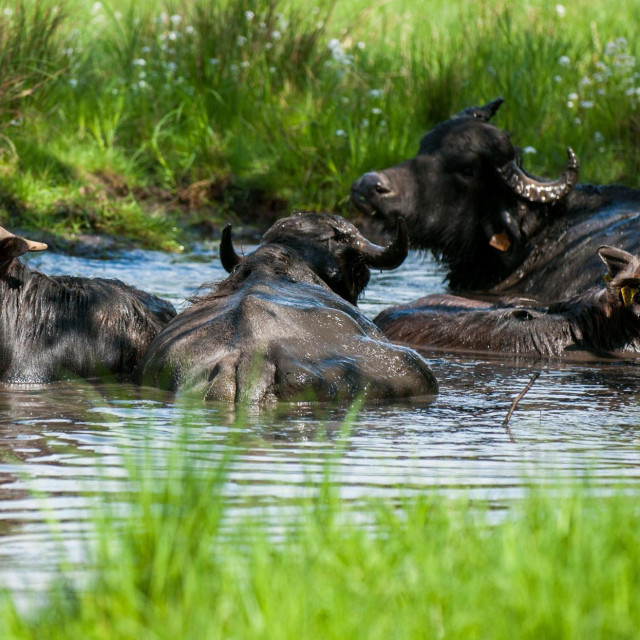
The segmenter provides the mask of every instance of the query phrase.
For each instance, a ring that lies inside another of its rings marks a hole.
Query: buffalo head
[[[262,237],[261,245],[274,244],[283,245],[296,252],[333,291],[354,305],[368,283],[370,275],[370,268],[385,269],[396,269],[407,256],[409,245],[407,229],[402,217],[398,217],[394,223],[396,229],[395,236],[386,247],[379,246],[366,239],[356,227],[339,216],[331,214],[302,212],[276,222]],[[220,248],[220,256],[223,267],[229,272],[244,259],[235,252],[231,238],[231,224],[223,229]]]
[[[425,134],[415,157],[384,170],[365,173],[351,186],[351,201],[361,212],[373,215],[389,226],[401,215],[406,219],[413,248],[429,249],[450,267],[448,277],[452,288],[484,288],[510,273],[526,256],[526,239],[541,216],[570,193],[578,180],[578,162],[573,151],[568,148],[569,164],[556,182],[536,179],[521,168],[518,151],[507,134],[489,122],[504,100],[498,99],[483,106],[466,109]]]
[[[47,244],[34,241],[23,238],[12,233],[0,226],[0,277],[6,274],[13,260],[21,255],[30,251],[41,251],[47,249]]]

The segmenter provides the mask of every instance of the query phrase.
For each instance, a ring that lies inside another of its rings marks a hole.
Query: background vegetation
[[[565,6],[543,0],[500,0],[459,3],[434,0],[425,5],[404,0],[338,2],[321,0],[313,5],[297,0],[169,1],[5,0],[0,11],[0,222],[60,235],[91,231],[125,235],[145,245],[175,248],[185,240],[185,229],[213,232],[224,218],[260,226],[295,208],[326,209],[349,214],[347,196],[350,183],[366,169],[382,167],[414,154],[423,131],[462,108],[502,95],[507,101],[495,119],[526,151],[526,167],[541,175],[555,176],[563,165],[567,144],[575,148],[581,161],[583,181],[638,184],[640,121],[640,69],[636,57],[640,43],[640,5],[634,0],[579,0]]]

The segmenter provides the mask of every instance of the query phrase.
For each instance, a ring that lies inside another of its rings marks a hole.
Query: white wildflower
[[[580,103],[580,106],[585,109],[590,109],[594,107],[594,103],[593,101],[585,100]]]
[[[562,55],[558,60],[558,64],[561,66],[567,66],[569,65],[571,61],[569,57],[565,55]]]
[[[191,25],[187,25],[184,30],[188,35],[193,35],[195,32],[195,28]]]
[[[339,40],[334,38],[329,41],[328,47],[331,52],[332,57],[335,61],[345,65],[349,65],[351,61],[349,56],[345,53]]]
[[[252,11],[248,10],[244,12],[245,17],[247,21],[252,21],[255,16],[255,13]]]
[[[575,117],[573,120],[573,122],[575,125],[579,125],[583,122],[582,121],[579,117]]]
[[[336,129],[335,135],[338,137],[347,137],[347,132],[342,129],[338,129],[337,131]]]
[[[356,45],[356,47],[360,50],[364,50],[366,46],[366,45],[364,42],[360,41],[358,41]]]
[[[371,109],[371,113],[375,115],[381,115],[383,110],[377,107],[375,107]]]
[[[212,66],[216,66],[220,64],[220,63],[219,59],[215,58],[210,58],[209,60],[209,64]]]
[[[566,13],[566,8],[562,5],[559,4],[555,6],[555,8],[556,14],[561,18],[565,17]]]
[[[574,101],[578,100],[579,97],[577,93],[571,93],[568,95],[568,99],[572,101]]]
[[[242,46],[247,43],[247,39],[245,36],[239,35],[236,40],[237,45],[241,47]]]
[[[145,59],[141,58],[140,58],[132,60],[132,64],[135,66],[143,67],[147,64]]]
[[[250,62],[248,61],[242,61],[240,65],[243,68],[248,68],[250,66]]]
[[[174,31],[170,31],[168,34],[168,39],[172,41],[176,41],[178,39],[179,35],[178,33]]]
[[[75,78],[70,78],[68,82],[70,86],[74,88],[77,87],[78,83],[78,80]]]
[[[378,98],[382,96],[383,94],[383,90],[381,89],[373,89],[369,91],[369,96],[373,98]]]
[[[595,131],[593,136],[594,142],[599,143],[600,143],[604,142],[604,138],[603,134],[599,131]]]
[[[180,24],[182,21],[182,16],[181,16],[177,14],[173,14],[169,19],[171,23],[171,24],[176,25]]]
[[[271,34],[271,38],[274,40],[280,40],[282,36],[281,32],[277,30],[274,30]]]
[[[537,154],[537,149],[532,146],[526,146],[526,147],[522,149],[522,153],[526,155],[535,154]]]

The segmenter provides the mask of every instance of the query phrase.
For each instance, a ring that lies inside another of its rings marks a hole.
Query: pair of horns
[[[388,245],[384,247],[375,244],[358,234],[353,246],[364,258],[367,265],[373,268],[388,270],[394,269],[401,265],[408,253],[409,239],[406,224],[403,218],[399,217],[397,221],[396,231],[394,237]],[[220,259],[223,267],[229,273],[237,266],[242,263],[245,258],[237,254],[233,245],[231,234],[232,225],[229,223],[223,228],[220,245]]]
[[[504,165],[495,169],[508,188],[518,196],[530,202],[539,203],[550,203],[560,200],[570,193],[578,181],[579,171],[579,164],[575,153],[570,147],[567,149],[568,163],[561,177],[555,181],[541,181],[530,176],[519,167],[515,160],[511,161]],[[487,123],[492,118],[505,100],[500,97],[482,106],[465,108],[454,117],[472,117]]]

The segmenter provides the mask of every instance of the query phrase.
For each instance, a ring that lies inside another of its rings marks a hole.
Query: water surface
[[[232,433],[243,437],[227,493],[241,511],[297,497],[339,438],[349,407],[286,404],[237,415],[235,407],[215,405],[184,406],[168,393],[126,385],[80,381],[43,386],[0,388],[0,581],[18,590],[43,584],[63,549],[68,559],[81,556],[91,501],[78,495],[78,489],[118,493],[125,482],[124,457],[148,450],[149,440],[157,452],[182,445],[197,462],[214,465]],[[631,491],[640,489],[640,406],[636,362],[579,363],[467,356],[433,353],[427,355],[442,390],[432,402],[404,402],[365,406],[355,417],[336,471],[344,499],[358,502],[371,496],[394,496],[416,490],[434,490],[488,498],[501,506],[519,498],[527,481],[552,485],[560,479],[578,481],[587,476],[600,492],[622,486]],[[95,260],[44,253],[31,256],[29,262],[46,273],[114,277],[169,299],[180,309],[202,283],[225,277],[214,248],[204,246],[192,255],[179,256],[133,250],[111,260]],[[430,258],[412,254],[401,269],[374,274],[360,306],[369,317],[391,304],[413,300],[427,293],[443,291],[442,273]],[[502,425],[512,402],[536,371],[542,373],[517,408],[507,428]],[[58,536],[43,517],[43,509],[56,518]],[[189,442],[176,445],[176,433],[187,427]],[[152,471],[163,474],[163,456],[151,462]]]

